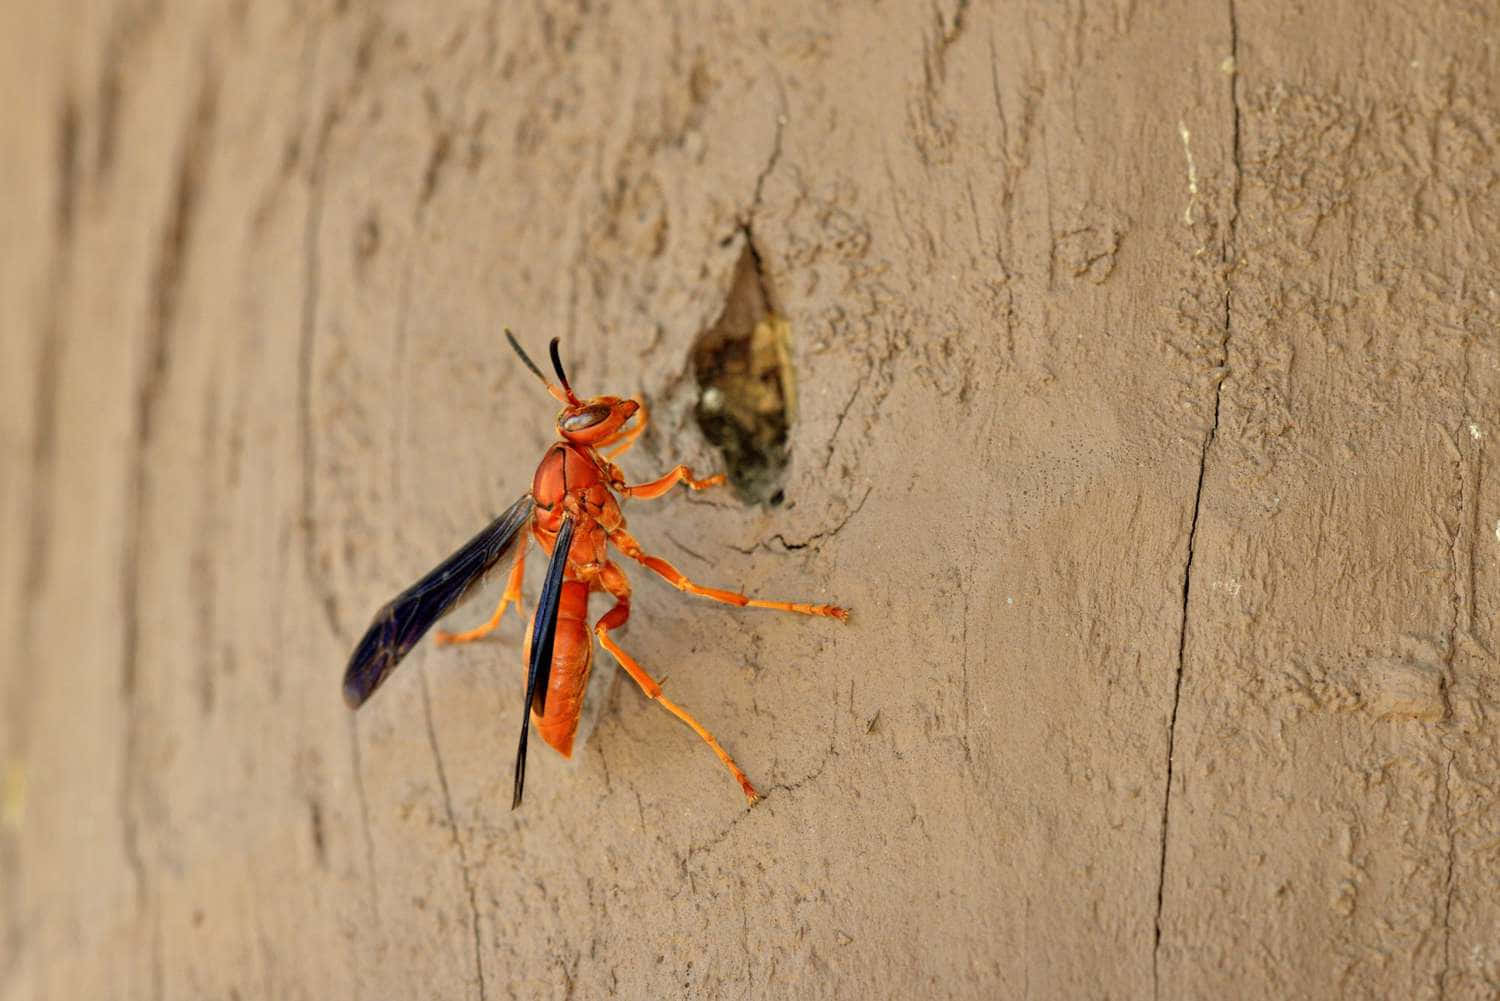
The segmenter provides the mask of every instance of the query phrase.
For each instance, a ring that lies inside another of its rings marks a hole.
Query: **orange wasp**
[[[607,552],[610,544],[681,590],[731,605],[758,607],[847,620],[847,610],[836,606],[755,599],[734,591],[703,587],[689,580],[666,560],[645,553],[627,529],[616,497],[658,499],[679,482],[696,491],[724,483],[723,473],[696,480],[691,469],[683,464],[656,480],[631,486],[613,460],[632,446],[646,426],[647,414],[641,401],[601,395],[580,401],[570,386],[559,356],[557,337],[550,342],[550,357],[560,385],[551,384],[507,329],[506,336],[513,350],[563,406],[556,422],[560,440],[549,448],[537,468],[530,491],[453,555],[381,608],[351,656],[343,681],[344,698],[351,708],[360,707],[435,622],[458,606],[506,554],[525,524],[550,560],[525,647],[527,682],[515,772],[512,809],[521,804],[529,727],[533,721],[545,742],[569,758],[593,659],[586,612],[590,595],[598,590],[610,594],[616,602],[593,626],[594,635],[646,694],[695,730],[731,772],[752,806],[760,798],[753,785],[716,739],[686,711],[665,697],[659,684],[608,635],[626,623],[630,610],[631,584]],[[527,541],[515,553],[507,586],[492,617],[480,627],[456,634],[439,631],[434,638],[441,645],[472,642],[493,632],[510,604],[520,605]]]

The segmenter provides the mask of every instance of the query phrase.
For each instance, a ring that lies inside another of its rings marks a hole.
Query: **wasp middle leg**
[[[838,619],[847,622],[848,610],[838,606],[752,598],[742,593],[728,590],[703,587],[690,580],[665,559],[647,554],[641,548],[638,542],[622,527],[609,533],[609,538],[624,555],[642,564],[681,591],[739,607],[756,607]]]
[[[607,563],[600,575],[599,584],[617,599],[616,604],[595,624],[594,631],[600,643],[640,687],[645,695],[662,706],[694,730],[729,770],[740,786],[751,806],[761,798],[744,773],[713,736],[687,712],[664,696],[660,685],[628,654],[623,651],[608,634],[626,623],[630,609],[630,587],[622,571],[612,563]]]
[[[487,636],[497,628],[507,607],[514,603],[518,614],[521,614],[521,590],[524,577],[524,565],[527,545],[524,539],[519,546],[511,568],[506,589],[490,619],[482,625],[473,629],[457,633],[440,630],[434,633],[434,642],[439,646],[469,643]]]

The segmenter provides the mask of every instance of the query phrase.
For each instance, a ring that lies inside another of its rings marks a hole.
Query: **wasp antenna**
[[[549,352],[554,369],[570,401],[576,404],[578,400],[572,389],[560,359],[559,348],[560,338],[554,336],[549,345]]]
[[[510,345],[530,371],[534,374],[546,385],[548,381],[542,372],[525,351],[519,343],[511,330],[507,327],[503,330]]]

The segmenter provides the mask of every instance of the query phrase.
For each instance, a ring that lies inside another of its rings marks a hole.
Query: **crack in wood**
[[[1184,677],[1194,558],[1208,459],[1220,425],[1223,384],[1227,377],[1226,373],[1215,380],[1212,421],[1203,438],[1188,534],[1181,589],[1182,597],[1177,659],[1167,737],[1166,768],[1163,797],[1151,968],[1154,997],[1160,998],[1160,958],[1162,941],[1175,754],[1175,741]],[[1237,70],[1230,78],[1230,101],[1232,113],[1232,153],[1234,170],[1231,193],[1231,210],[1221,250],[1221,260],[1225,267],[1222,331],[1215,371],[1227,373],[1229,343],[1232,327],[1232,299],[1228,282],[1229,270],[1237,249],[1237,229],[1243,172],[1241,142],[1241,114],[1239,100],[1239,75]],[[1238,26],[1234,0],[1228,0],[1231,58],[1238,67]]]
[[[321,234],[323,202],[323,174],[327,143],[334,119],[332,112],[324,115],[309,177],[308,203],[304,223],[304,292],[298,355],[297,386],[297,412],[302,471],[301,497],[302,549],[308,585],[315,593],[330,633],[339,634],[336,600],[319,568],[317,559],[318,537],[315,512],[317,455],[312,416],[312,389],[321,271],[319,243]]]
[[[1452,773],[1456,755],[1450,751],[1444,772],[1442,805],[1447,838],[1446,867],[1442,907],[1442,953],[1443,965],[1438,978],[1438,996],[1441,1001],[1447,997],[1447,984],[1452,965],[1451,944],[1451,919],[1454,890],[1454,865],[1456,853],[1456,838],[1452,800]]]
[[[124,854],[134,878],[137,907],[145,904],[148,879],[134,804],[141,781],[139,757],[141,707],[138,698],[141,596],[145,587],[142,548],[151,483],[150,460],[171,359],[171,344],[189,250],[195,234],[198,204],[214,143],[218,108],[218,79],[205,69],[177,154],[175,180],[150,281],[150,302],[144,341],[144,367],[136,385],[133,427],[125,499],[126,507],[120,578],[122,620],[120,683],[125,716],[118,809],[121,822]]]
[[[469,867],[465,845],[460,835],[450,789],[433,722],[429,688],[425,672],[420,675],[426,732],[441,790],[450,833],[458,858],[463,883],[466,893],[470,912],[473,941],[473,954],[480,999],[486,1001],[487,991],[484,969],[477,897],[477,891]]]

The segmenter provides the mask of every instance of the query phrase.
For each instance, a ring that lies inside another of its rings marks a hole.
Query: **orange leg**
[[[654,499],[663,495],[680,481],[693,490],[701,490],[722,484],[727,480],[724,474],[715,474],[702,480],[694,479],[692,471],[687,465],[678,465],[675,469],[656,480],[637,485],[619,487],[619,492],[629,497],[644,499]]]
[[[818,616],[832,617],[846,622],[848,617],[847,610],[838,606],[756,599],[738,592],[703,587],[692,582],[666,560],[644,553],[639,544],[628,532],[621,528],[609,533],[609,538],[623,554],[645,566],[682,591],[731,605],[764,608]]]
[[[600,443],[597,447],[619,444],[611,451],[604,456],[611,460],[623,454],[633,446],[638,438],[643,432],[648,422],[648,411],[643,401],[638,398],[633,398],[638,407],[633,425],[629,428],[618,432]]]
[[[628,620],[630,608],[629,586],[619,568],[610,563],[601,577],[601,582],[607,591],[617,597],[617,603],[595,624],[594,631],[600,643],[640,687],[645,695],[662,706],[690,727],[710,748],[728,769],[739,784],[750,805],[758,803],[760,796],[744,773],[713,736],[686,711],[665,697],[659,684],[628,654],[621,649],[608,634],[610,630],[619,628]]]
[[[467,631],[454,634],[441,629],[434,634],[434,642],[439,646],[469,643],[487,636],[497,628],[508,605],[514,604],[518,614],[521,614],[521,590],[524,577],[524,565],[528,539],[523,539],[514,558],[506,589],[490,619],[482,625]]]

